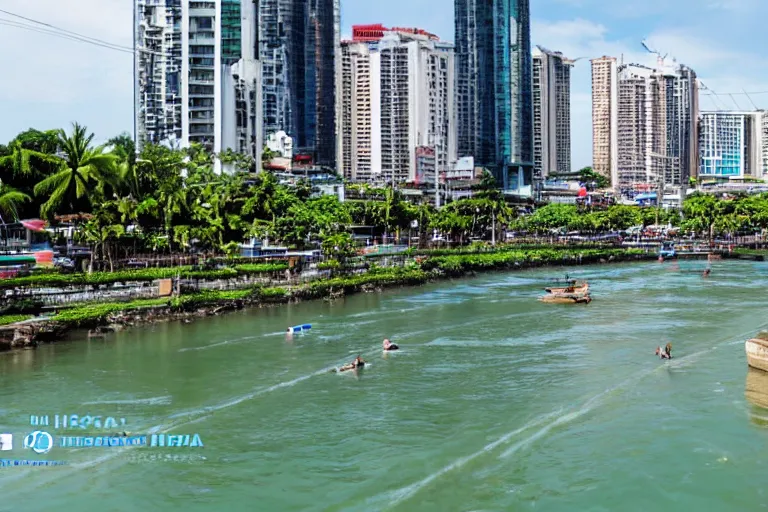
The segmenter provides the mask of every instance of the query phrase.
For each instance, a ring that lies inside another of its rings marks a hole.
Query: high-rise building
[[[763,178],[762,112],[746,112],[718,111],[716,112],[702,112],[700,121],[699,148],[700,162],[699,175],[702,179],[711,178],[725,179],[750,177]]]
[[[563,56],[561,52],[553,52],[537,45],[533,52],[533,68],[534,156],[534,176],[538,179],[546,178],[551,173],[565,173],[571,171],[570,101],[570,75],[573,62]]]
[[[687,185],[690,177],[696,177],[698,169],[698,119],[699,115],[698,96],[698,86],[696,73],[685,65],[674,65],[672,69],[664,71],[666,112],[666,155],[668,156],[664,179],[665,184],[676,186]]]
[[[617,163],[618,182],[613,187],[625,194],[641,189],[657,188],[668,160],[666,153],[666,116],[664,80],[662,75],[657,71],[648,67],[631,64],[618,67]]]
[[[768,111],[762,110],[760,112],[761,118],[760,125],[761,127],[760,132],[761,136],[760,141],[762,164],[761,162],[762,174],[764,176],[768,176]]]
[[[344,41],[341,46],[342,59],[340,64],[342,76],[340,91],[341,115],[339,119],[340,127],[340,136],[338,142],[341,147],[338,171],[346,178],[353,181],[372,181],[372,107],[371,58],[369,45],[365,43]]]
[[[184,147],[197,142],[216,154],[229,150],[251,156],[259,166],[262,148],[261,75],[257,34],[258,23],[256,6],[251,0],[211,0],[207,1],[173,0],[158,1],[136,0],[135,35],[139,56],[136,60],[136,139],[139,145],[146,143],[177,142]],[[223,164],[216,158],[215,170],[220,173]]]
[[[609,179],[614,188],[618,185],[617,147],[618,143],[618,81],[616,59],[612,57],[603,57],[591,60],[592,82],[592,114],[593,136],[593,170]]]
[[[294,139],[295,153],[311,154],[318,164],[336,167],[337,116],[339,112],[336,90],[341,79],[336,66],[341,59],[340,40],[340,0],[260,0],[260,36],[263,67],[264,129],[267,134],[283,130]]]
[[[477,165],[484,166],[493,172],[503,189],[530,196],[532,192],[533,158],[533,111],[529,0],[499,0],[492,2],[481,0],[455,0],[455,19],[457,84],[458,150],[460,156],[474,156]]]
[[[446,172],[456,160],[456,126],[454,110],[454,61],[453,46],[435,39],[432,35],[419,30],[385,31],[380,34],[374,29],[363,32],[362,42],[346,42],[342,45],[340,139],[341,167],[345,176],[353,180],[401,183],[408,181],[434,183],[440,172]],[[417,165],[427,161],[427,154],[434,165]]]
[[[182,57],[181,42],[181,0],[167,0],[159,2],[148,0],[137,0],[134,4],[134,36],[135,44],[138,49],[135,55],[134,96],[135,131],[134,136],[139,148],[146,143],[161,143],[165,141],[181,141],[182,133],[181,61]]]

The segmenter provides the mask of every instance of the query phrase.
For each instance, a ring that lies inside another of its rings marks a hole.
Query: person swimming
[[[388,339],[383,340],[383,350],[385,351],[389,351],[398,350],[399,346],[393,343]]]
[[[702,277],[706,278],[707,277],[711,274],[711,268],[706,268],[704,272]]]
[[[350,363],[339,368],[337,371],[342,372],[350,370],[356,370],[364,367],[366,363],[359,354],[354,361]]]
[[[656,348],[655,355],[656,355],[660,357],[660,359],[671,359],[671,343],[670,344],[669,342],[663,350],[660,346]]]

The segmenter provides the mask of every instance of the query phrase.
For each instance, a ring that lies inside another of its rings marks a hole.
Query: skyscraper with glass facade
[[[760,111],[750,112],[716,111],[717,112],[702,112],[700,121],[699,144],[700,161],[699,176],[704,179],[709,178],[725,179],[750,177],[763,178],[762,151],[762,115]]]
[[[263,68],[264,129],[267,135],[283,130],[294,139],[295,152],[311,154],[318,164],[335,166],[337,126],[337,83],[340,79],[336,67],[341,58],[340,39],[340,0],[260,0],[260,37]]]
[[[529,0],[455,0],[455,6],[458,144],[459,156],[474,156],[476,163],[492,171],[504,190],[528,196],[532,191],[533,157],[533,111]]]

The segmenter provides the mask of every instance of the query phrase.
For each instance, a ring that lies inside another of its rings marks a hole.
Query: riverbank
[[[128,302],[98,302],[81,304],[61,311],[50,317],[29,323],[6,325],[0,328],[0,351],[18,348],[34,348],[40,343],[61,340],[74,330],[87,328],[89,337],[101,336],[108,332],[142,324],[176,320],[190,322],[197,318],[215,315],[248,307],[264,307],[301,301],[323,299],[331,300],[356,293],[381,291],[388,288],[421,285],[430,281],[459,278],[480,272],[527,269],[546,266],[562,266],[639,261],[655,259],[655,255],[636,250],[608,249],[575,250],[555,249],[520,250],[505,248],[498,251],[417,257],[402,267],[375,267],[362,274],[337,276],[304,284],[282,287],[255,286],[236,290],[209,290],[168,298],[139,299]]]

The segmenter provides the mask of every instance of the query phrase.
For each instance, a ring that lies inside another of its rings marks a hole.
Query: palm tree
[[[48,218],[62,208],[69,212],[74,212],[78,205],[85,203],[89,205],[104,197],[105,185],[117,186],[116,155],[104,152],[104,146],[91,147],[94,134],[87,135],[87,128],[74,122],[71,135],[67,135],[62,129],[58,133],[62,161],[60,169],[34,186],[34,193],[39,196],[50,194],[49,199],[41,206],[41,215]]]
[[[20,177],[31,178],[40,172],[37,169],[32,163],[33,159],[46,162],[53,162],[58,163],[58,159],[52,155],[25,148],[19,140],[13,140],[8,147],[10,154],[0,157],[0,168],[10,169],[14,177]]]
[[[117,157],[118,172],[127,192],[137,199],[140,195],[138,171],[137,167],[136,146],[131,136],[127,132],[120,135],[111,139],[107,142],[107,146],[111,147],[111,153]]]
[[[11,215],[14,220],[18,220],[18,214],[17,205],[26,202],[31,201],[31,198],[26,194],[4,184],[0,184],[0,211]]]

